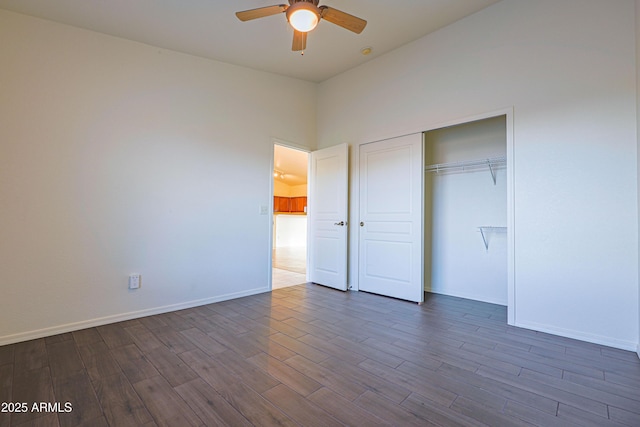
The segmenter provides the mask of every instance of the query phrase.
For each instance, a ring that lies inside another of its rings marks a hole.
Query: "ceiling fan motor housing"
[[[319,2],[319,0],[289,0],[289,4],[292,5],[296,3],[304,2],[308,3],[312,3],[313,5],[318,6]]]

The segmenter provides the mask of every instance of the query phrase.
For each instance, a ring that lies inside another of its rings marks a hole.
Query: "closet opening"
[[[433,130],[424,133],[425,194],[424,201],[424,291],[508,306],[508,283],[508,242],[507,225],[508,221],[507,156],[507,115],[502,115]]]

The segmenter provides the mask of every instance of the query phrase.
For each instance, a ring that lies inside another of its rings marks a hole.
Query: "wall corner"
[[[640,121],[640,0],[636,0],[635,5],[635,36],[636,58],[636,140],[636,150],[637,160],[636,169],[638,184],[638,196],[637,196],[639,212],[640,212],[640,173],[638,170],[640,167],[640,132],[638,128]],[[638,341],[636,352],[640,358],[640,235],[638,240],[639,250],[638,290]],[[637,219],[640,223],[640,218]]]

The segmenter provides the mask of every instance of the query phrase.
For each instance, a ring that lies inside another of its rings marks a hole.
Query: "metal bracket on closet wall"
[[[505,232],[507,231],[507,227],[499,226],[482,226],[478,227],[478,229],[481,234],[485,247],[486,251],[488,252],[489,245],[488,234],[492,232]]]

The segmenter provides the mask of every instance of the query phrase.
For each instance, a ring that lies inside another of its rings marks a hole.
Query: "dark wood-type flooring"
[[[224,302],[0,347],[0,402],[71,402],[72,413],[35,412],[0,414],[0,426],[212,426],[219,425],[242,426],[379,426],[510,426],[514,425],[561,426],[640,426],[640,359],[633,353],[507,326],[505,307],[445,296],[428,295],[424,306],[364,293],[344,293],[309,284]]]

